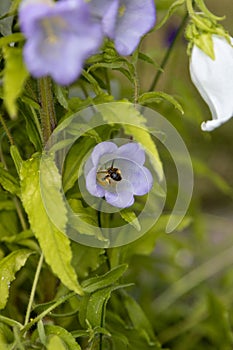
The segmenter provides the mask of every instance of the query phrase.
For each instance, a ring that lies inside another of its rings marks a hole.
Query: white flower
[[[212,114],[213,120],[202,123],[201,127],[203,131],[211,131],[233,117],[233,48],[224,37],[213,35],[212,37],[214,46],[215,60],[213,60],[194,44],[192,51],[190,65],[190,74],[193,82],[202,97],[209,107]],[[233,45],[233,38],[231,38],[231,42]]]

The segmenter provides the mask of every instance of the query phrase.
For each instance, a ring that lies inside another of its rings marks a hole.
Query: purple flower
[[[142,165],[145,163],[145,153],[138,143],[131,142],[118,147],[113,142],[102,142],[95,147],[92,152],[85,165],[84,172],[86,183],[86,187],[90,194],[97,197],[104,197],[107,202],[113,206],[121,208],[125,208],[131,206],[134,202],[134,195],[143,195],[149,192],[153,184],[153,179],[149,170]]]
[[[145,1],[137,0],[92,0],[90,3],[92,14],[97,18],[101,19],[104,33],[111,39],[114,40],[116,49],[120,55],[130,55],[136,48],[139,43],[142,36],[152,29],[155,23],[156,15],[155,5],[153,0],[143,0]]]
[[[92,19],[90,14],[88,5],[82,0],[61,0],[57,2],[50,0],[23,0],[19,10],[19,20],[21,29],[27,40],[24,49],[24,59],[28,69],[33,76],[38,77],[51,75],[56,82],[62,85],[70,84],[80,75],[85,59],[97,51],[102,41],[103,35],[101,25]]]

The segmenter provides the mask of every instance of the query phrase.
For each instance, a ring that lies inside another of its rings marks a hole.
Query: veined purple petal
[[[147,0],[143,1],[139,0],[121,0],[120,5],[123,14],[118,15],[118,19],[117,21],[115,35],[114,39],[117,51],[122,55],[130,55],[136,48],[139,43],[142,36],[152,29],[155,23],[156,15],[155,6],[153,0]]]

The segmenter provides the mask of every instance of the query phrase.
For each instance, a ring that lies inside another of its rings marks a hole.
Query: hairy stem
[[[52,86],[51,79],[48,77],[43,77],[38,80],[40,97],[40,106],[41,104],[40,114],[42,127],[43,139],[44,144],[46,143],[50,136],[56,125],[56,119],[54,105],[53,99]]]

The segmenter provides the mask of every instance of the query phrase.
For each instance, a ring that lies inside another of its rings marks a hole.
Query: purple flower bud
[[[145,153],[138,143],[131,142],[118,147],[113,142],[102,142],[95,147],[92,152],[85,165],[84,172],[86,183],[86,187],[90,194],[97,197],[104,197],[108,203],[116,207],[123,208],[131,206],[134,202],[134,195],[143,195],[149,192],[153,184],[153,179],[149,170],[145,167],[143,165],[145,161]]]

